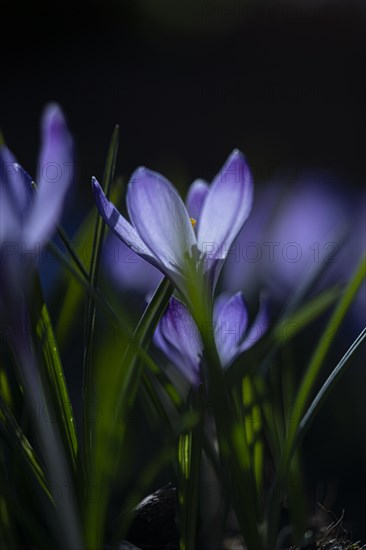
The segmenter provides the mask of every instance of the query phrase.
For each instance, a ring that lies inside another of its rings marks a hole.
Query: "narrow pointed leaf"
[[[48,385],[56,410],[56,414],[60,424],[60,428],[62,436],[66,443],[67,452],[71,466],[74,472],[76,471],[76,465],[78,450],[78,442],[74,418],[73,410],[65,378],[57,343],[52,324],[47,307],[44,301],[39,281],[35,285],[33,315],[34,328],[43,357],[46,369]]]
[[[85,344],[83,368],[83,379],[84,431],[83,435],[84,439],[84,452],[87,457],[90,452],[92,444],[90,426],[90,405],[93,400],[92,369],[91,359],[92,357],[92,347],[94,335],[96,310],[93,302],[90,299],[87,304],[85,322]],[[102,218],[97,214],[95,226],[91,261],[89,274],[91,287],[97,288],[98,284],[101,253],[105,231],[105,224]],[[119,128],[117,125],[114,130],[108,152],[103,182],[107,198],[109,195],[115,172],[119,137]]]
[[[23,432],[16,419],[10,409],[0,396],[0,404],[1,412],[4,416],[4,420],[0,420],[0,433],[9,446],[15,450],[22,458],[32,474],[49,499],[53,500],[50,492],[48,488],[47,480],[39,459],[36,454],[29,441]]]

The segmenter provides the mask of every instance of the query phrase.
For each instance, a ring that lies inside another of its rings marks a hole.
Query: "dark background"
[[[44,104],[50,100],[57,100],[64,109],[78,145],[79,191],[92,202],[89,184],[91,175],[101,176],[107,146],[114,123],[121,125],[120,171],[127,177],[141,163],[159,171],[184,186],[196,176],[210,179],[221,166],[229,152],[236,146],[244,151],[259,183],[284,167],[319,167],[332,170],[346,184],[360,184],[365,173],[364,59],[365,3],[347,0],[278,2],[270,1],[170,1],[152,0],[128,1],[108,0],[89,2],[37,3],[6,2],[2,9],[0,123],[8,143],[28,170],[34,172],[39,140],[39,117]]]
[[[39,144],[39,118],[46,101],[56,100],[64,109],[77,144],[78,184],[74,213],[93,204],[89,178],[93,175],[101,177],[108,144],[114,123],[119,123],[121,128],[119,171],[127,178],[137,166],[143,164],[164,174],[182,188],[196,177],[212,178],[233,148],[238,147],[246,154],[258,185],[279,171],[321,168],[335,174],[345,187],[363,185],[365,173],[365,96],[364,73],[365,51],[365,3],[350,0],[329,2],[193,1],[109,1],[52,3],[52,12],[48,2],[3,2],[1,9],[2,30],[1,37],[0,125],[9,145],[25,168],[34,174]],[[362,462],[366,456],[365,438],[345,425],[340,440],[332,436],[338,411],[337,426],[342,418],[342,407],[349,411],[340,391],[336,391],[332,406],[313,429],[308,448],[308,474],[313,483],[335,477],[339,480],[336,513],[344,506],[349,519],[355,521],[355,536],[365,536],[363,524],[365,471]],[[359,401],[352,410],[361,416],[366,408]],[[345,398],[352,398],[350,389]]]

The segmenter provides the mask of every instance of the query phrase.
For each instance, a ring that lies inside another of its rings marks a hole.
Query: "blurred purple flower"
[[[330,267],[340,264],[341,256],[337,242],[341,234],[347,229],[350,213],[350,198],[345,196],[336,185],[331,186],[325,179],[319,180],[319,175],[313,177],[309,176],[304,177],[289,191],[283,186],[273,183],[259,189],[256,197],[251,216],[244,231],[240,233],[234,243],[225,266],[223,277],[225,287],[232,291],[245,288],[252,290],[258,286],[267,288],[275,299],[282,302],[313,267],[328,262]]]
[[[177,299],[173,297],[154,334],[154,343],[181,372],[191,385],[198,387],[202,380],[201,366],[203,358],[204,346],[198,328],[185,305]],[[238,356],[257,342],[268,328],[268,317],[266,303],[262,304],[252,325],[248,329],[248,313],[243,294],[239,292],[232,296],[224,295],[219,296],[214,305],[213,328],[217,348],[223,368],[228,367]]]
[[[112,233],[108,237],[103,250],[103,263],[106,269],[106,274],[120,290],[131,291],[144,295],[148,295],[157,287],[163,276],[161,272],[134,252]]]
[[[162,176],[145,168],[138,168],[132,176],[128,186],[127,197],[127,206],[131,224],[126,220],[106,197],[97,180],[93,177],[92,184],[97,206],[105,221],[116,235],[132,250],[150,263],[171,279],[182,292],[187,296],[187,277],[203,275],[213,289],[227,253],[233,241],[248,217],[252,202],[252,178],[244,157],[239,151],[235,150],[229,157],[225,165],[209,187],[206,182],[198,180],[193,183],[188,194],[186,207],[174,187]]]
[[[10,288],[15,293],[19,292],[18,286],[26,281],[29,273],[27,266],[32,267],[39,258],[41,250],[52,235],[60,218],[66,193],[72,180],[73,172],[73,143],[60,107],[54,103],[45,108],[42,119],[42,143],[39,160],[36,192],[32,188],[32,179],[19,164],[6,146],[0,146],[0,243],[1,247],[0,266],[0,277],[3,300]]]

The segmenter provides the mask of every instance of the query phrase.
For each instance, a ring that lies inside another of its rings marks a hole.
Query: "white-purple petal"
[[[229,298],[219,301],[217,306],[215,305],[216,310],[214,314],[215,328],[215,338],[218,352],[223,366],[227,366],[238,354],[239,347],[243,339],[248,323],[248,316],[247,307],[242,293],[240,291]]]
[[[208,270],[217,265],[217,260],[225,259],[235,238],[245,222],[251,210],[253,194],[253,183],[251,173],[244,157],[238,150],[234,150],[221,170],[215,178],[208,191],[197,226],[197,237],[199,249],[206,255],[206,266]],[[218,272],[214,276],[217,278]],[[218,266],[219,270],[222,264]]]
[[[201,378],[201,365],[203,350],[203,344],[197,327],[193,319],[185,305],[172,296],[167,309],[159,324],[154,337],[154,342],[181,371],[188,381],[196,387],[200,384]]]
[[[1,197],[2,199],[7,194],[7,199],[11,207],[12,216],[19,218],[19,220],[23,220],[26,215],[32,199],[31,179],[27,173],[22,169],[9,149],[5,146],[0,146],[0,163]]]
[[[189,187],[186,199],[186,206],[190,217],[196,220],[196,221],[200,219],[201,213],[203,206],[209,187],[208,183],[201,179],[197,179]]]
[[[65,118],[59,106],[55,104],[49,104],[44,111],[42,121],[42,145],[39,159],[37,183],[37,190],[33,205],[24,234],[24,238],[31,246],[37,243],[41,246],[48,241],[60,220],[62,210],[67,191],[73,180],[74,172],[73,141],[68,129]]]
[[[92,187],[97,207],[105,222],[117,237],[123,241],[132,251],[141,256],[151,263],[155,265],[158,263],[156,259],[141,239],[133,226],[121,215],[117,209],[107,198],[97,179],[93,176],[92,181]]]
[[[180,285],[182,284],[182,275],[185,270],[184,266],[196,253],[196,238],[186,209],[183,202],[174,187],[164,178],[159,174],[143,168],[139,168],[134,172],[128,186],[127,197],[127,205],[130,218],[139,235],[149,249],[164,267],[167,274]]]

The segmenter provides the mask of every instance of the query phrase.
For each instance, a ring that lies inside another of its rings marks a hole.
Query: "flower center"
[[[191,222],[193,228],[194,228],[197,222],[197,220],[193,218],[190,218],[190,222]]]

